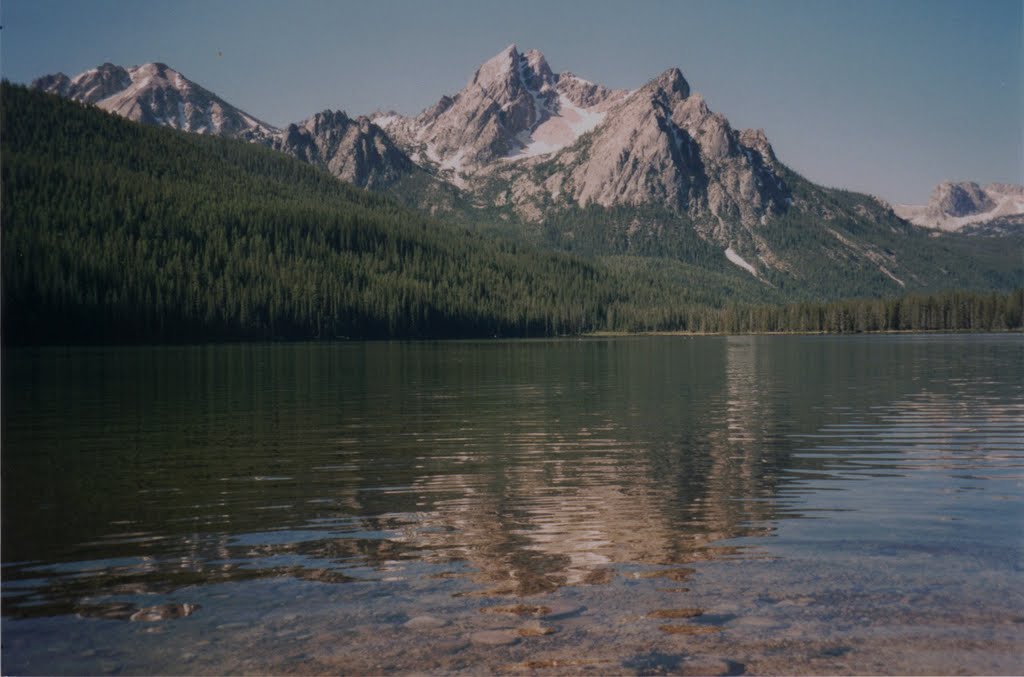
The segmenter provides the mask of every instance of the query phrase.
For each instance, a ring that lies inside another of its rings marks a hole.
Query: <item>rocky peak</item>
[[[742,146],[760,155],[766,166],[773,168],[778,161],[763,129],[745,129],[740,132],[739,141]]]
[[[232,106],[204,88],[192,82],[166,64],[157,62],[133,67],[128,69],[107,63],[79,74],[69,80],[62,74],[47,76],[34,81],[33,86],[80,102],[94,104],[102,109],[141,123],[166,126],[185,131],[226,136],[254,141],[266,142],[278,130]]]
[[[684,99],[690,95],[690,88],[688,83],[679,69],[675,67],[668,69],[656,78],[648,83],[643,89],[648,92],[662,92],[666,94],[671,98],[680,98]]]
[[[510,81],[518,77],[520,56],[515,44],[511,44],[503,50],[483,63],[474,74],[469,84],[474,85],[486,90],[496,87],[504,86]]]
[[[136,70],[143,75],[158,75],[162,77],[166,77],[169,75],[180,75],[178,72],[171,68],[166,64],[162,62],[152,62],[137,67]]]
[[[465,88],[453,96],[445,96],[414,119],[403,118],[389,121],[388,130],[412,154],[435,163],[441,170],[459,173],[475,171],[522,148],[524,144],[521,135],[527,134],[549,116],[557,98],[555,87],[557,78],[540,52],[535,50],[523,54],[512,44],[483,63],[476,71]]]
[[[535,49],[527,52],[520,57],[520,71],[524,79],[524,83],[531,89],[541,92],[554,87],[556,83],[556,78],[542,53]]]
[[[511,44],[477,68],[466,87],[453,96],[445,96],[414,118],[381,115],[374,117],[412,157],[430,165],[458,186],[469,176],[494,169],[499,161],[524,159],[557,152],[600,124],[611,107],[626,96],[625,90],[611,90],[568,73],[554,73],[541,51],[520,52],[515,44]]]
[[[584,79],[570,72],[566,71],[556,76],[556,90],[576,106],[583,108],[590,108],[603,104],[615,95],[615,91],[603,86]],[[623,92],[617,92],[622,96]]]
[[[313,134],[329,133],[338,129],[346,128],[350,124],[351,119],[344,110],[334,110],[326,109],[301,123],[301,126]],[[291,124],[290,128],[296,126]]]
[[[71,81],[69,77],[61,71],[57,73],[44,76],[34,79],[31,84],[31,88],[57,95],[63,97],[67,97]]]
[[[433,105],[421,112],[417,119],[420,124],[430,124],[439,116],[451,107],[454,102],[454,98],[447,95],[442,95],[440,99]]]
[[[936,186],[931,195],[927,205],[892,205],[893,211],[899,216],[917,225],[938,230],[996,234],[1021,231],[1024,226],[1024,186],[994,182],[983,187],[974,182],[959,182],[945,181]]]
[[[683,128],[692,128],[698,126],[707,118],[713,115],[706,103],[702,95],[698,93],[695,93],[672,106],[672,115],[674,123]]]
[[[132,79],[128,70],[110,63],[105,63],[97,67],[81,73],[70,79],[62,73],[41,77],[32,82],[32,87],[85,103],[96,103],[113,95],[131,85]]]
[[[397,148],[387,134],[368,117],[360,116],[354,119],[341,110],[325,110],[300,123],[292,124],[272,141],[272,146],[276,149],[322,169],[343,180],[358,186],[377,189],[384,188],[414,169],[413,164],[406,154]]]
[[[933,191],[929,203],[929,208],[937,214],[957,217],[967,216],[992,209],[996,204],[976,182],[951,182],[947,181],[939,184]]]
[[[776,158],[762,130],[735,131],[723,115],[711,111],[701,95],[693,93],[679,69],[672,67],[608,109],[607,116],[583,147],[572,146],[554,160],[557,169],[548,182],[551,200],[563,195],[579,205],[623,206],[656,205],[687,214],[697,223],[701,235],[726,247],[750,237],[771,213],[781,211],[788,202],[788,190],[776,172]]]

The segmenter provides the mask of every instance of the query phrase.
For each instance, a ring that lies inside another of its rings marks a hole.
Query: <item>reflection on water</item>
[[[1021,672],[1024,445],[1024,351],[1019,336],[990,337],[690,338],[418,344],[405,343],[22,351],[5,353],[3,401],[3,673],[507,671],[580,672]]]

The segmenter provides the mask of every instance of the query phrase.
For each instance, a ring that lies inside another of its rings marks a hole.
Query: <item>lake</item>
[[[1024,674],[1024,339],[1019,335],[920,335],[852,337],[657,337],[535,341],[296,344],[6,350],[3,363],[2,670],[4,674],[444,673],[629,674],[857,673]]]

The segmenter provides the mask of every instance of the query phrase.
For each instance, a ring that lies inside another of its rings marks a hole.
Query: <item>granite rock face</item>
[[[776,170],[775,156],[763,132],[736,132],[722,115],[712,112],[699,94],[693,94],[681,72],[673,67],[618,104],[595,131],[587,149],[564,165],[570,192],[580,206],[592,203],[604,206],[656,204],[697,217],[706,216],[754,227],[767,214],[778,210],[789,194]]]
[[[934,190],[929,202],[929,207],[934,214],[958,217],[972,215],[989,210],[995,206],[995,201],[976,182],[947,182],[939,183]]]
[[[373,116],[416,161],[451,173],[457,181],[491,169],[495,163],[547,154],[568,145],[593,126],[602,115],[598,108],[625,92],[610,90],[568,73],[560,75],[553,72],[542,53],[535,50],[522,53],[512,44],[478,67],[465,88],[452,96],[445,96],[414,118],[390,113]]]
[[[274,148],[327,171],[334,176],[358,186],[373,189],[384,188],[413,170],[413,165],[407,155],[397,148],[385,132],[364,116],[352,119],[345,112],[328,110],[317,114],[301,123],[290,125],[272,140]]]
[[[95,105],[110,112],[141,123],[169,127],[189,132],[236,138],[269,146],[326,170],[336,177],[361,187],[384,188],[415,168],[407,155],[397,148],[385,132],[364,117],[352,119],[342,112],[324,111],[304,121],[280,130],[246,113],[164,64],[152,63],[127,69],[107,63],[71,78],[61,73],[42,77],[32,83],[35,88],[80,102]]]
[[[372,117],[415,162],[469,193],[499,205],[510,205],[521,217],[539,222],[553,205],[611,207],[652,205],[683,213],[702,222],[702,234],[727,246],[734,237],[728,224],[754,227],[788,203],[789,195],[777,160],[763,131],[735,131],[724,116],[712,112],[699,94],[694,94],[679,68],[669,69],[636,91],[613,90],[570,73],[554,73],[540,51],[521,52],[512,44],[479,67],[465,88],[453,96],[446,96],[414,118],[387,113]]]
[[[71,78],[61,73],[40,78],[31,83],[33,87],[77,101],[95,105],[102,109],[140,123],[172,127],[183,131],[216,135],[264,143],[279,131],[228,103],[208,90],[189,80],[177,71],[162,63],[151,63],[126,69],[107,63]]]
[[[927,205],[894,205],[893,208],[897,215],[919,226],[945,231],[961,231],[976,234],[1003,234],[1019,232],[1024,228],[1024,186],[1001,183],[992,183],[983,187],[974,182],[957,182],[945,181],[936,186]]]
[[[550,205],[661,206],[705,221],[703,234],[727,245],[731,237],[724,223],[753,227],[785,202],[789,196],[764,132],[734,131],[724,117],[711,111],[678,70],[672,67],[636,91],[613,90],[570,73],[555,74],[540,51],[521,52],[511,44],[478,68],[464,88],[453,96],[444,96],[417,116],[407,117],[391,112],[356,118],[329,110],[279,130],[238,109],[166,65],[153,63],[126,69],[109,63],[70,78],[60,73],[35,80],[37,88],[99,107],[136,121],[193,132],[240,138],[268,145],[324,169],[339,178],[362,187],[384,188],[419,167],[473,196],[492,195],[496,181],[509,187],[499,199],[529,220],[539,220]]]

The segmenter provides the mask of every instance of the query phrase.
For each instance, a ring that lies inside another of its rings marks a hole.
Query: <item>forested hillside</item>
[[[5,83],[2,90],[4,339],[9,343],[118,342],[272,338],[515,336],[551,335],[611,328],[609,317],[666,316],[662,306],[724,301],[724,291],[684,290],[642,270],[612,272],[603,264],[450,227],[367,192],[351,188],[327,174],[271,150],[240,142],[139,125],[65,100]],[[737,297],[757,298],[755,286],[737,278]]]
[[[810,322],[800,313],[779,311],[784,295],[738,270],[709,270],[678,260],[627,257],[589,258],[549,251],[525,241],[482,234],[485,229],[447,224],[368,192],[352,188],[321,171],[266,148],[237,141],[139,125],[72,102],[4,83],[0,97],[2,188],[3,339],[6,344],[197,341],[202,340],[423,337],[546,336],[604,330],[844,330],[912,328],[889,312],[881,325]],[[993,302],[1000,308],[975,321],[958,314],[952,328],[1004,328],[1021,324],[1017,296],[1001,294]],[[975,301],[989,296],[967,294],[963,308]]]

